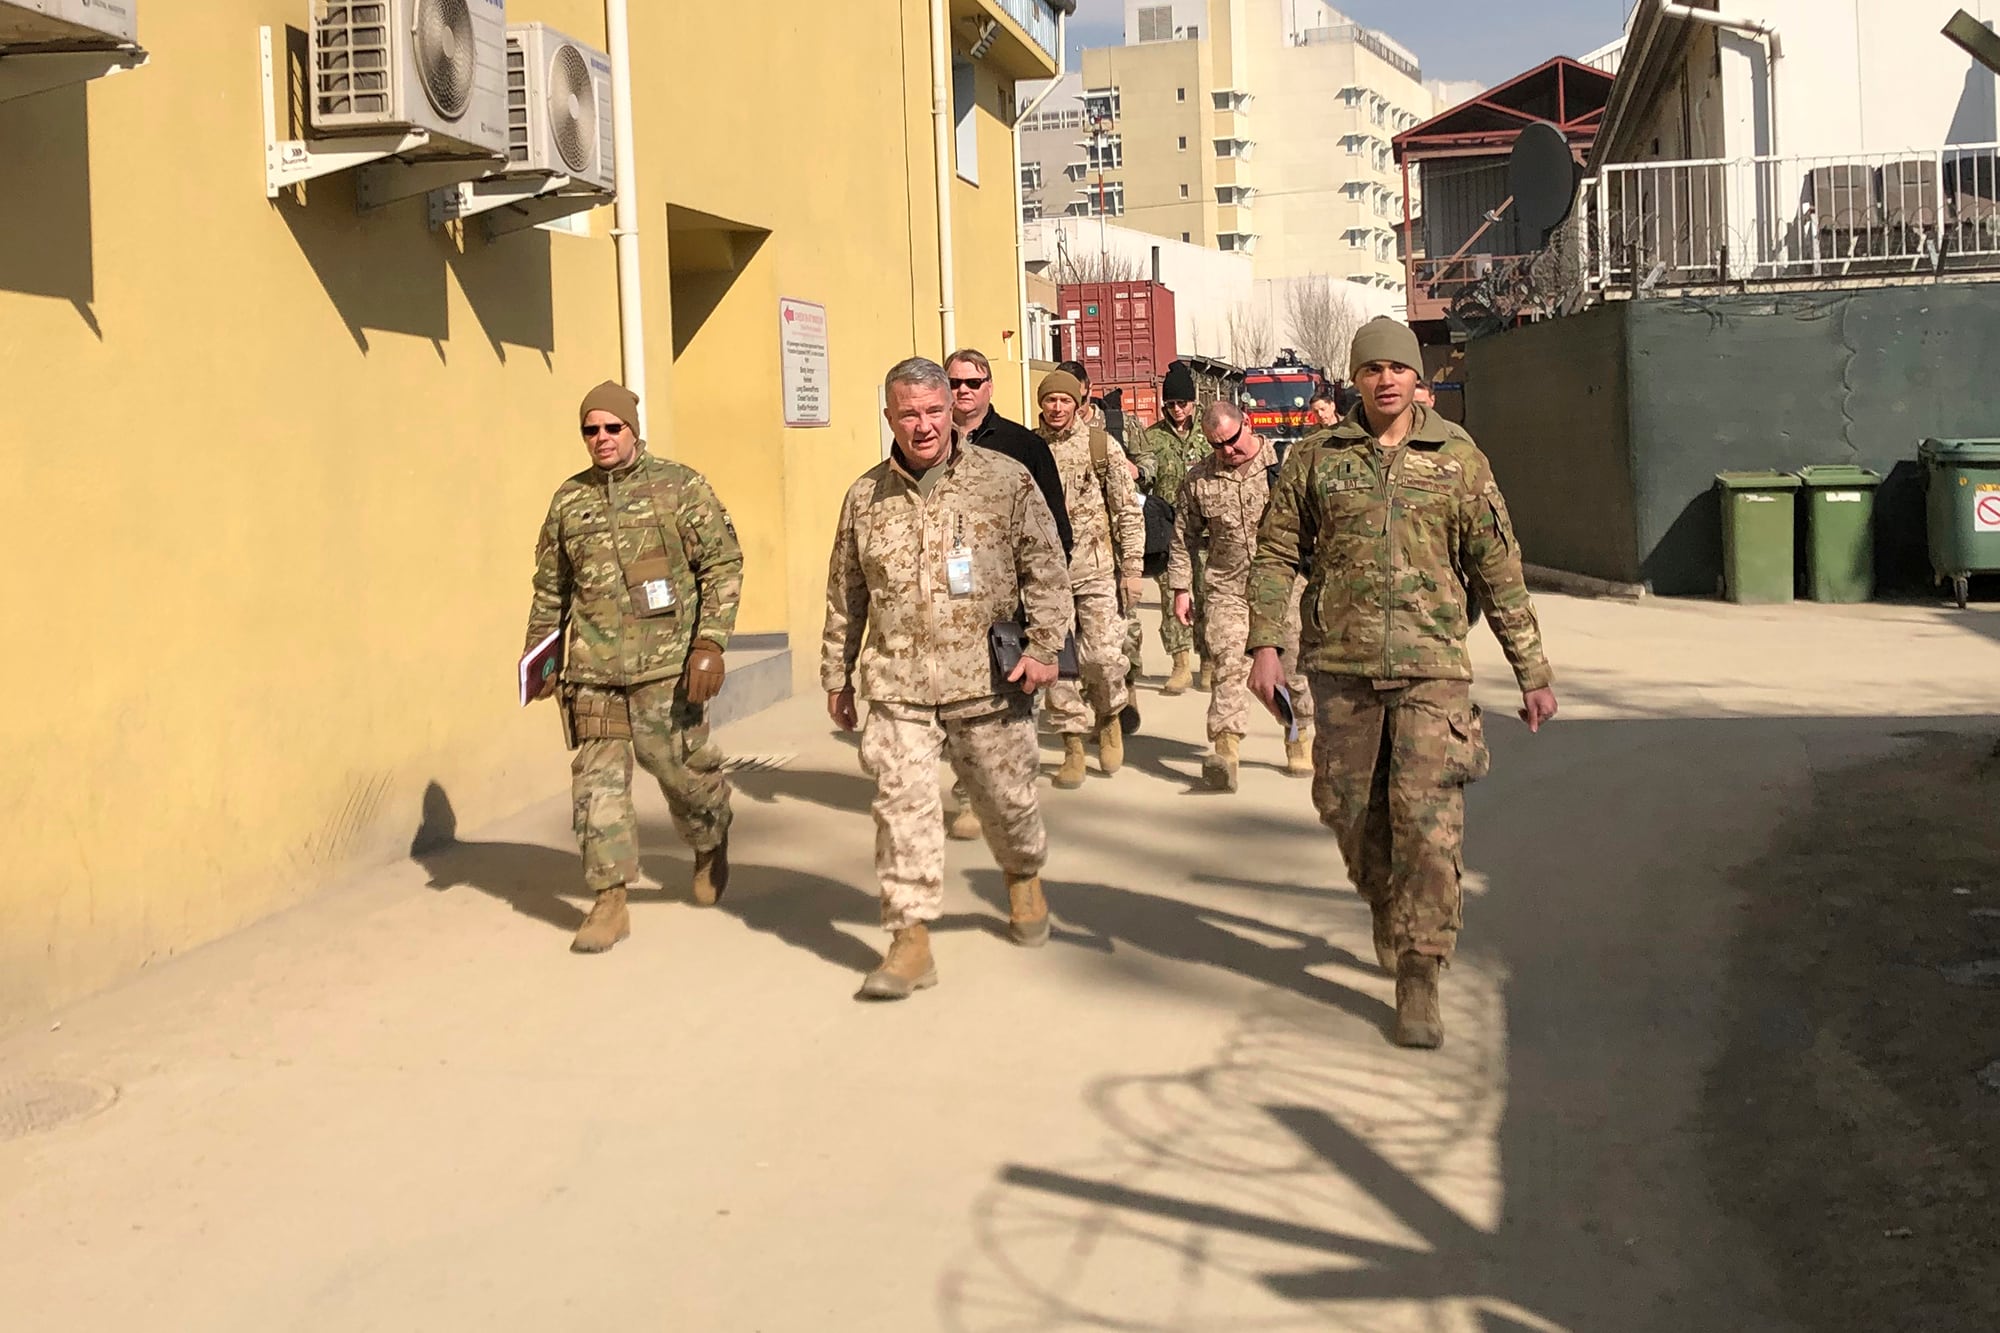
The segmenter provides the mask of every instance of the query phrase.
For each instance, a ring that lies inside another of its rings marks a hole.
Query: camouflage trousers
[[[1335,835],[1352,881],[1376,911],[1386,913],[1395,952],[1414,951],[1449,960],[1460,930],[1464,785],[1485,775],[1489,762],[1478,709],[1470,702],[1470,684],[1455,680],[1372,681],[1366,678],[1310,673],[1318,713],[1312,795],[1320,819]]]
[[[1077,582],[1073,588],[1081,681],[1059,680],[1047,688],[1047,715],[1051,728],[1060,734],[1087,735],[1120,713],[1127,703],[1127,659],[1123,646],[1128,627],[1126,617],[1119,607],[1115,578],[1107,572]]]
[[[580,734],[572,766],[573,825],[583,859],[586,887],[593,892],[636,882],[640,876],[637,816],[631,794],[633,759],[659,782],[679,834],[694,851],[711,850],[724,840],[731,822],[730,787],[721,770],[723,755],[710,741],[705,708],[687,702],[677,677],[626,688],[574,686],[567,703],[574,717],[616,715],[621,701],[630,717],[630,739]]]
[[[1207,717],[1207,734],[1211,741],[1221,734],[1247,735],[1251,714],[1270,716],[1247,688],[1251,662],[1247,654],[1249,631],[1249,610],[1244,588],[1211,589],[1203,629],[1205,653],[1215,672]],[[1300,624],[1300,602],[1304,580],[1296,579],[1284,631],[1283,660],[1295,670],[1286,679],[1295,714],[1302,730],[1314,726],[1315,706],[1305,674],[1297,670]]]
[[[948,759],[981,823],[989,849],[1004,873],[1023,876],[1039,874],[1046,856],[1046,835],[1035,788],[1040,756],[1029,697],[1016,694],[942,708],[872,701],[861,733],[861,766],[875,781],[876,867],[882,895],[882,924],[890,931],[937,919],[942,910],[945,840],[937,768],[941,756]]]
[[[1190,551],[1193,570],[1192,594],[1194,602],[1194,622],[1192,626],[1182,625],[1173,613],[1174,593],[1166,577],[1162,574],[1157,583],[1162,613],[1160,635],[1163,648],[1170,657],[1181,652],[1192,652],[1205,643],[1203,635],[1203,618],[1206,602],[1205,579],[1205,562],[1201,550]]]

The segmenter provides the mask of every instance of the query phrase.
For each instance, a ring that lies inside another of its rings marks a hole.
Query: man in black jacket
[[[967,348],[953,352],[946,362],[954,423],[964,439],[1002,454],[1026,467],[1053,513],[1065,561],[1072,551],[1072,532],[1060,476],[1048,443],[1035,431],[1008,419],[991,408],[994,387],[988,358],[979,350]],[[956,812],[948,829],[954,840],[973,840],[981,835],[981,826],[961,786],[954,787]]]
[[[972,443],[1001,453],[1028,468],[1054,515],[1065,558],[1071,553],[1072,536],[1059,473],[1049,446],[1037,432],[1005,418],[991,407],[994,387],[988,358],[978,350],[967,348],[952,353],[945,366],[950,381],[953,421],[962,436]]]

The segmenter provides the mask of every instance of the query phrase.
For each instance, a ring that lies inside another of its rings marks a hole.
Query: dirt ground
[[[1704,1116],[1715,1197],[1758,1237],[1789,1308],[1781,1313],[1808,1328],[1984,1333],[2000,1327],[2000,1226],[1996,1226],[1994,1187],[2000,1176],[2000,812],[2000,746],[1994,739],[1906,732],[1910,748],[1896,757],[1825,776],[1764,857],[1741,872],[1744,924],[1734,945],[1726,996],[1734,1035],[1709,1078]]]

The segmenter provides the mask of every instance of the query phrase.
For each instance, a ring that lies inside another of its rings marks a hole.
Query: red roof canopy
[[[1393,146],[1398,162],[1450,157],[1503,156],[1510,152],[1517,137],[1527,125],[1544,120],[1557,126],[1580,156],[1586,156],[1595,139],[1614,80],[1612,76],[1567,57],[1557,57],[1498,86],[1453,107],[1393,138]]]

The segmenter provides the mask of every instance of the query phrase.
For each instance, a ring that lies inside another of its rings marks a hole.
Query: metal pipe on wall
[[[605,11],[607,46],[612,67],[615,167],[617,184],[613,233],[618,274],[622,375],[624,385],[639,397],[641,437],[646,437],[649,403],[646,382],[646,361],[640,240],[640,217],[632,89],[631,46],[627,0],[606,0]]]
[[[948,355],[956,346],[955,305],[955,250],[953,237],[951,196],[953,176],[951,118],[951,54],[945,0],[930,0],[929,8],[932,49],[932,84],[939,239],[940,309],[942,344],[940,356]]]
[[[1715,10],[1699,9],[1671,0],[1661,0],[1659,8],[1662,17],[1703,24],[1760,37],[1766,46],[1767,101],[1770,139],[1767,150],[1769,156],[1781,155],[1779,125],[1778,64],[1783,55],[1782,39],[1778,27],[1769,21],[1727,14]]]

